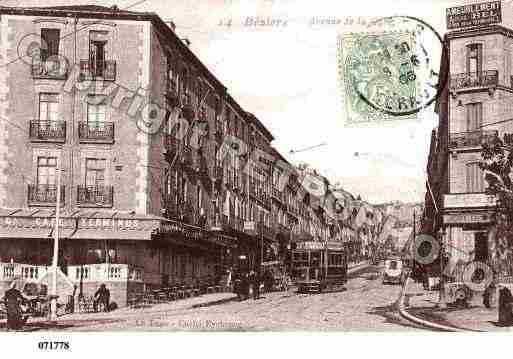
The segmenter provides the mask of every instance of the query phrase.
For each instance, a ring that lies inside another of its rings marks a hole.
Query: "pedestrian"
[[[240,272],[236,272],[234,275],[234,281],[233,279],[234,284],[233,289],[234,293],[236,294],[239,301],[243,300],[242,299],[242,294],[241,277]]]
[[[95,312],[99,310],[103,305],[103,311],[105,312],[109,311],[110,299],[110,291],[107,289],[105,284],[101,284],[99,288],[94,295],[94,299],[95,299],[93,304],[94,310]]]
[[[245,300],[249,298],[250,290],[250,282],[248,277],[248,273],[244,273],[243,275],[241,285],[242,283],[242,294],[243,300]]]
[[[7,313],[7,328],[11,330],[17,330],[21,329],[26,322],[29,316],[24,316],[22,311],[21,304],[27,300],[22,294],[16,287],[16,282],[14,281],[10,284],[10,288],[5,293],[3,299],[5,302]]]
[[[490,283],[485,289],[484,293],[483,294],[483,304],[487,309],[491,308],[491,304],[493,301],[494,294],[496,289],[494,284],[492,283]]]
[[[253,270],[250,272],[249,281],[251,284],[253,290],[252,295],[253,293],[253,299],[255,300],[259,298],[260,284],[260,279],[258,273],[255,271]]]
[[[231,267],[227,269],[226,283],[225,284],[227,289],[230,290],[231,290],[232,282],[232,269]]]
[[[498,317],[498,322],[500,326],[509,326],[513,325],[513,297],[510,290],[504,286],[500,286],[499,294]]]

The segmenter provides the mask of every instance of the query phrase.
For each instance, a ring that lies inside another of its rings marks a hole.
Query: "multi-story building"
[[[219,282],[226,267],[255,268],[259,262],[281,257],[292,241],[338,238],[321,207],[311,204],[298,170],[288,176],[275,161],[287,162],[271,145],[273,136],[254,115],[242,109],[226,88],[201,62],[175,32],[154,13],[135,12],[97,6],[64,6],[41,8],[0,8],[0,59],[4,65],[0,71],[0,284],[5,285],[17,276],[25,280],[44,280],[52,261],[56,211],[59,207],[59,262],[63,286],[78,287],[79,294],[89,295],[102,283],[106,283],[118,305],[125,305],[129,296],[148,287],[196,285]],[[287,178],[285,185],[279,186],[281,175]]]
[[[461,29],[447,33],[444,40],[446,46],[442,54],[441,73],[448,72],[449,78],[436,104],[436,111],[439,116],[439,127],[432,134],[427,169],[428,179],[425,210],[422,230],[443,237],[446,249],[451,259],[455,261],[461,260],[466,262],[474,260],[485,262],[489,259],[488,231],[492,222],[495,199],[485,193],[486,184],[480,166],[482,145],[499,136],[513,132],[513,123],[507,120],[511,118],[513,111],[511,99],[513,71],[513,31],[497,24],[474,28]]]

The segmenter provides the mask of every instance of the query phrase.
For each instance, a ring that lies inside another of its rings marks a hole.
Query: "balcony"
[[[489,71],[474,72],[451,75],[450,84],[450,90],[459,90],[475,88],[479,88],[497,86],[498,84],[498,70],[487,70]]]
[[[58,142],[63,143],[66,139],[66,122],[62,121],[42,121],[32,120],[29,124],[29,137],[31,141],[36,142]]]
[[[272,191],[272,197],[279,202],[282,203],[284,202],[284,197],[283,192],[273,186]]]
[[[473,208],[488,207],[492,207],[496,205],[496,200],[494,197],[484,193],[455,193],[453,194],[445,194],[443,202],[444,202],[444,209],[461,208]]]
[[[187,145],[183,145],[181,148],[179,157],[179,161],[181,165],[185,167],[192,166],[193,164],[192,149],[191,147]]]
[[[95,123],[79,122],[78,129],[79,138],[81,143],[114,143],[114,123],[108,122]]]
[[[57,185],[47,185],[39,184],[41,185],[33,184],[28,184],[28,204],[34,206],[39,206],[37,205],[46,206],[55,206],[57,199]],[[61,186],[61,203],[64,203],[65,199],[65,186]]]
[[[480,147],[484,144],[491,144],[493,140],[497,137],[498,133],[496,130],[478,130],[480,131],[475,131],[450,134],[449,149],[465,148],[472,147]]]
[[[66,80],[68,73],[68,68],[69,66],[67,62],[63,57],[59,57],[54,59],[55,60],[49,59],[43,60],[39,58],[34,59],[31,65],[31,74],[33,79],[41,79],[62,80]]]
[[[195,152],[192,159],[192,165],[195,172],[199,175],[204,176],[208,176],[208,165],[207,160],[203,154],[199,152]]]
[[[93,80],[116,81],[116,61],[110,60],[106,60],[100,65],[95,64],[90,62],[90,60],[80,60],[80,74],[79,79],[80,81],[89,80]]]
[[[298,211],[297,207],[293,206],[295,205],[287,204],[287,212],[292,215],[296,217],[298,216]]]
[[[119,264],[103,263],[101,264],[96,264],[74,265],[68,267],[68,276],[70,280],[76,283],[87,282],[122,282],[126,281],[141,282],[143,281],[143,269],[126,264]]]
[[[77,187],[77,202],[79,206],[96,207],[113,207],[113,186],[81,186],[83,185]]]
[[[47,272],[48,268],[45,266],[37,266],[28,264],[16,263],[0,263],[0,281],[11,281],[20,278],[25,281],[30,282],[38,282]]]
[[[165,94],[166,100],[166,104],[168,108],[170,110],[178,106],[180,102],[179,99],[179,95],[175,80],[171,78],[168,82]]]

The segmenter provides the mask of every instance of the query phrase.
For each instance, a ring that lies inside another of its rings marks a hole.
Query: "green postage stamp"
[[[420,59],[413,54],[416,47],[414,32],[406,31],[402,32],[386,32],[377,34],[361,33],[352,33],[338,36],[338,66],[344,100],[346,119],[346,125],[399,119],[407,119],[416,118],[419,91],[418,80],[415,67],[419,65]]]

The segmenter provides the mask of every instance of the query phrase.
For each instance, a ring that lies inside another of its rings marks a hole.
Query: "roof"
[[[261,122],[255,115],[249,112],[246,112],[247,117],[258,128],[262,132],[270,143],[273,139],[274,141],[274,137],[271,133]]]

